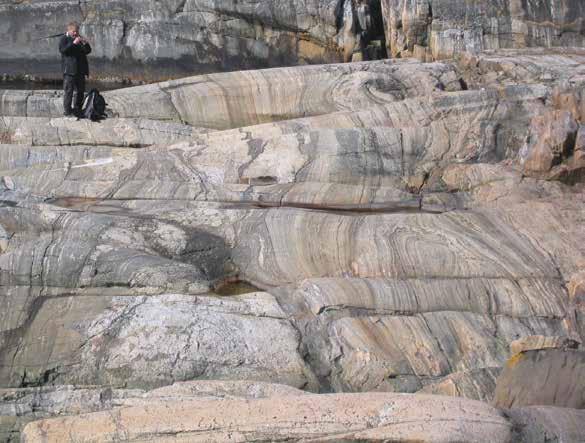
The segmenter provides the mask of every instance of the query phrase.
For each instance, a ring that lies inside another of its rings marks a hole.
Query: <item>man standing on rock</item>
[[[66,33],[64,34],[59,43],[59,50],[62,56],[62,66],[64,77],[64,98],[63,103],[65,116],[75,115],[80,116],[84,97],[85,87],[85,77],[89,74],[89,70],[87,56],[91,51],[91,47],[88,42],[79,35],[79,25],[74,22],[68,24]],[[76,93],[74,110],[71,108],[74,89]]]

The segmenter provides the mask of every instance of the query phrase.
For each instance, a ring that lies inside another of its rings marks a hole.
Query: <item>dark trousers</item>
[[[65,113],[71,113],[72,111],[71,104],[72,106],[73,94],[74,90],[76,91],[74,111],[80,111],[83,104],[85,89],[85,75],[70,75],[64,74],[64,95],[63,104]]]

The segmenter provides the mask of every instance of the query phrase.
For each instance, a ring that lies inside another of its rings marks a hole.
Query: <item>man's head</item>
[[[74,22],[70,22],[67,26],[67,34],[72,37],[75,37],[79,36],[79,27],[78,23]]]

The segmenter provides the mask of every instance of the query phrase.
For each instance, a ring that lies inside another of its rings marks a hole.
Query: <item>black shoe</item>
[[[81,110],[77,109],[75,109],[72,114],[79,119],[83,118],[83,114]]]
[[[73,112],[71,111],[65,111],[63,114],[64,117],[70,117],[74,116]]]

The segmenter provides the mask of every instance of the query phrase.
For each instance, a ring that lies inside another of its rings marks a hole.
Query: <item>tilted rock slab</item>
[[[544,405],[581,409],[585,409],[585,398],[582,385],[584,380],[585,364],[585,355],[582,351],[567,349],[543,349],[526,351],[513,355],[507,363],[497,383],[493,403],[499,407],[518,407]],[[532,389],[536,380],[545,379],[540,389]]]

